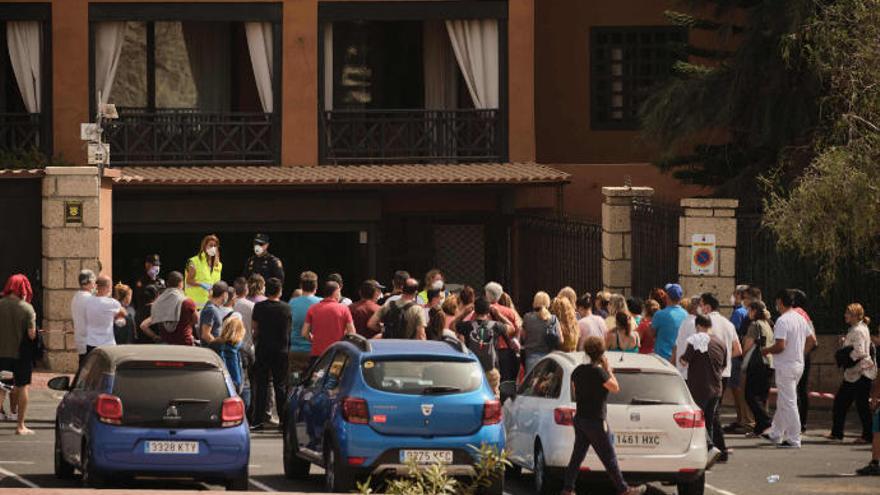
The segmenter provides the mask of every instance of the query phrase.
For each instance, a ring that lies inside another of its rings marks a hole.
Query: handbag
[[[842,369],[847,369],[851,368],[856,365],[858,361],[852,359],[850,356],[854,348],[853,346],[846,346],[839,349],[835,352],[835,360],[838,367]]]

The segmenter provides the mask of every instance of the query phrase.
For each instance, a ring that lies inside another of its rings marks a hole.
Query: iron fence
[[[565,286],[572,286],[578,293],[600,289],[602,285],[601,261],[602,253],[602,227],[598,223],[568,218],[553,218],[533,216],[520,216],[515,219],[516,253],[516,278],[517,282],[514,293],[517,303],[525,310],[531,307],[532,298],[537,291],[546,291],[552,295]]]
[[[637,200],[633,202],[631,213],[631,228],[632,292],[635,296],[644,298],[648,296],[652,288],[661,287],[668,283],[678,283],[679,229],[679,220],[683,210],[677,205]]]
[[[41,149],[41,122],[39,113],[0,113],[0,152],[37,150]]]
[[[471,109],[455,110],[336,110],[321,112],[321,162],[325,164],[412,163],[496,162],[502,161],[499,111],[494,109],[484,110]]]
[[[814,261],[803,258],[796,253],[780,248],[773,233],[761,225],[761,214],[754,212],[738,212],[738,219],[736,270],[738,283],[756,285],[762,289],[764,299],[771,307],[774,295],[780,290],[786,288],[799,288],[807,294],[809,302],[806,308],[814,322],[817,332],[824,333],[835,333],[844,331],[846,326],[842,320],[846,305],[853,302],[860,302],[872,318],[880,317],[880,274],[871,271],[858,262],[848,262],[841,266],[838,282],[823,293],[823,286],[817,275],[821,267]]]
[[[155,164],[192,165],[215,163],[234,164],[271,164],[277,162],[275,152],[279,145],[274,128],[276,120],[274,114],[258,112],[206,112],[190,109],[163,109],[153,110],[131,109],[119,109],[119,119],[107,121],[104,127],[104,137],[110,145],[111,165]]]

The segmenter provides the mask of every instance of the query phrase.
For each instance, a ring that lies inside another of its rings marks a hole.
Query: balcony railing
[[[22,151],[41,150],[41,129],[40,114],[36,113],[0,113],[0,152]]]
[[[258,112],[206,112],[190,109],[171,109],[149,110],[120,108],[118,119],[106,122],[104,129],[106,141],[110,144],[111,165],[153,164],[158,165],[192,165],[216,163],[231,164],[272,164],[277,162],[276,152],[279,147],[275,130],[276,115]]]
[[[502,160],[499,111],[494,109],[486,110],[467,109],[463,110],[335,110],[322,112],[321,147],[321,162],[325,164],[414,163],[443,163],[498,162]]]

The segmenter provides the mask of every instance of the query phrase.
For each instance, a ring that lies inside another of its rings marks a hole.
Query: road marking
[[[0,477],[9,477],[30,488],[38,489],[40,487],[34,483],[12,472],[0,467]]]
[[[29,461],[0,461],[0,464],[6,464],[27,465],[32,465],[36,463]]]
[[[732,492],[715,487],[707,483],[704,486],[722,495],[737,495]]]
[[[258,488],[266,492],[275,492],[278,490],[273,489],[273,488],[265,484],[255,480],[251,478],[249,478],[249,482]]]

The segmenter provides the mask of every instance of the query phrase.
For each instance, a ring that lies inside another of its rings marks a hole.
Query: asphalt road
[[[867,478],[852,476],[853,469],[864,465],[870,457],[869,447],[829,443],[820,437],[826,430],[818,429],[809,431],[801,450],[780,450],[761,441],[729,436],[727,444],[735,450],[728,464],[716,466],[707,476],[708,495],[856,494],[880,494],[880,477]],[[0,488],[80,488],[78,481],[61,481],[54,477],[52,460],[54,412],[60,393],[46,390],[34,390],[29,424],[38,434],[30,437],[16,437],[13,423],[0,423]],[[284,479],[281,462],[281,438],[278,432],[269,431],[252,435],[251,474],[250,491],[322,492],[323,472],[314,467],[308,479],[295,482]],[[117,487],[136,489],[208,490],[222,487],[182,482],[145,482]],[[518,495],[532,494],[531,476],[525,473],[521,480],[508,480],[508,493]],[[652,484],[648,493],[658,495],[675,493],[674,487]],[[595,486],[583,486],[579,493],[609,493],[607,489]],[[827,413],[816,412],[816,426],[827,425]],[[777,474],[781,479],[775,483],[768,483],[767,476]]]

